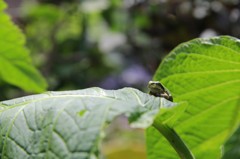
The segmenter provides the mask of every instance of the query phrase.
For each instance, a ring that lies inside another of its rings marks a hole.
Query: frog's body
[[[149,81],[148,86],[149,90],[150,88],[149,94],[159,97],[162,97],[170,101],[173,101],[173,99],[169,91],[158,81]]]

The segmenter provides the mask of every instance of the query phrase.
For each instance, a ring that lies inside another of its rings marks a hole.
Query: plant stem
[[[175,130],[171,128],[167,125],[161,123],[156,120],[155,120],[153,124],[154,127],[165,137],[175,150],[178,154],[181,159],[195,159],[195,158],[184,142],[175,131]]]

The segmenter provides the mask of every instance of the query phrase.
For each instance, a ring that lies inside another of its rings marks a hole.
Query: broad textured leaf
[[[151,125],[155,115],[161,107],[170,107],[176,104],[165,100],[167,99],[152,96],[131,88],[126,88],[118,90],[105,90],[98,88],[90,88],[85,90],[58,92],[51,92],[44,94],[29,96],[0,103],[0,158],[17,158],[21,159],[30,158],[54,158],[65,159],[76,158],[81,159],[98,158],[98,147],[101,139],[103,128],[117,116],[124,113],[128,117],[130,124],[134,127],[144,128]]]
[[[154,79],[159,80],[172,92],[175,102],[184,101],[188,101],[188,106],[185,112],[175,124],[174,127],[179,134],[186,143],[197,159],[219,159],[221,155],[221,147],[226,140],[238,126],[240,117],[239,113],[240,111],[240,40],[226,36],[225,36],[208,39],[196,39],[178,46],[165,58],[156,73]],[[172,148],[170,146],[166,146],[167,142],[157,131],[150,127],[147,132],[148,155],[150,159],[177,159],[179,158]]]
[[[5,5],[3,1],[1,0],[0,3],[0,36],[1,40],[0,41],[0,78],[6,82],[19,87],[26,91],[35,92],[41,92],[45,90],[47,85],[44,79],[39,73],[32,65],[29,55],[28,50],[24,47],[25,41],[24,37],[20,30],[12,23],[8,15],[3,12]]]

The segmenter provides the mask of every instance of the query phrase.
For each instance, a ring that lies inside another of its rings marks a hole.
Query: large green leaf
[[[219,159],[221,155],[221,147],[228,138],[238,126],[240,117],[239,113],[240,109],[239,100],[240,102],[240,40],[226,36],[225,36],[208,39],[196,39],[178,46],[165,58],[156,73],[154,79],[159,80],[170,90],[173,95],[174,101],[188,101],[188,106],[185,112],[175,124],[173,127],[179,133],[180,137],[184,140],[197,159]],[[166,146],[167,142],[154,128],[149,128],[147,132],[147,137],[148,153],[149,159],[175,159],[179,158],[172,148],[170,146]]]
[[[103,128],[117,116],[124,113],[128,118],[131,125],[134,127],[144,128],[152,124],[155,115],[161,107],[168,108],[175,104],[166,100],[167,99],[152,96],[131,88],[126,88],[118,90],[105,90],[98,88],[90,88],[85,90],[58,92],[51,92],[44,94],[29,96],[0,103],[0,158],[17,158],[21,159],[32,158],[53,158],[68,159],[72,158],[85,159],[94,159],[99,157],[98,147],[102,135]]]
[[[25,42],[25,38],[21,32],[11,21],[9,16],[2,11],[6,8],[4,2],[0,0],[0,39],[1,37],[0,44],[0,78],[6,82],[19,87],[26,91],[35,92],[41,92],[45,90],[47,85],[45,81],[38,71],[33,67],[29,55],[28,50],[24,46]]]

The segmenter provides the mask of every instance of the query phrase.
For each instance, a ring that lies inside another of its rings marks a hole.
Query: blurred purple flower
[[[129,67],[125,70],[124,70],[120,76],[123,82],[127,84],[128,85],[136,85],[146,83],[151,79],[151,77],[149,73],[150,72],[147,72],[143,66],[136,64],[133,65]]]
[[[123,71],[120,75],[116,76],[112,76],[108,77],[102,81],[99,85],[100,85],[100,87],[107,89],[116,89],[124,87],[137,87],[138,89],[142,89],[143,85],[145,87],[147,84],[150,79],[151,81],[151,76],[149,72],[142,66],[138,64],[135,64],[131,65]]]

